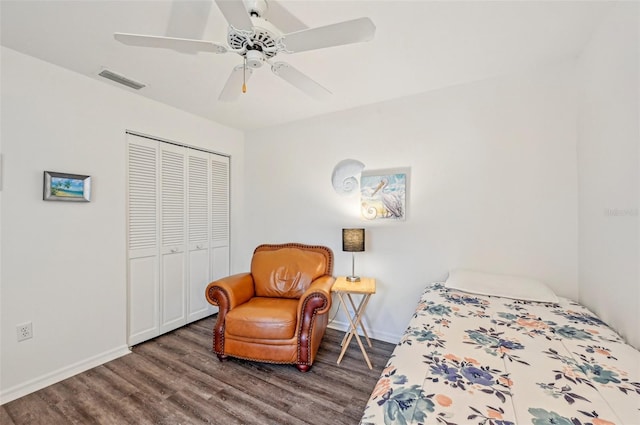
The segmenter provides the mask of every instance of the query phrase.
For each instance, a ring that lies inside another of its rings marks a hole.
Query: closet
[[[214,313],[217,309],[206,302],[204,291],[209,282],[229,274],[229,157],[173,144],[127,132],[127,248],[128,311],[128,344],[133,345],[152,338]]]

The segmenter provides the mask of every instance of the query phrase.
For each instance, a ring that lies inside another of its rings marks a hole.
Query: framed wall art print
[[[361,175],[360,187],[361,191],[361,217],[367,220],[384,221],[405,220],[406,216],[406,210],[409,170],[404,168],[404,169],[363,171]]]
[[[43,200],[48,201],[60,201],[83,202],[89,202],[91,198],[91,177],[87,175],[82,175],[44,171]]]

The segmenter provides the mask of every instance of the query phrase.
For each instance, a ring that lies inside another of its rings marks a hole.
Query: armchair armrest
[[[330,310],[332,298],[330,291],[336,278],[328,275],[324,275],[313,281],[307,290],[299,300],[298,309],[298,369],[302,371],[306,371],[312,362],[312,358],[320,343],[320,341],[326,327],[328,311]],[[318,319],[318,315],[324,315],[322,319]],[[319,334],[318,329],[322,329]]]
[[[253,279],[250,273],[242,273],[230,276],[211,282],[207,287],[205,292],[208,302],[221,308],[227,310],[231,309],[241,304],[246,302],[255,295]]]
[[[313,311],[314,309],[316,314],[325,314],[331,307],[331,303],[332,299],[331,294],[331,288],[336,280],[333,276],[324,275],[313,281],[309,287],[305,292],[300,299],[298,307],[298,317],[305,313],[303,310],[308,309],[309,305],[305,308],[305,305],[311,302]]]
[[[252,275],[249,273],[242,273],[223,278],[212,282],[208,285],[205,292],[208,302],[219,307],[218,316],[214,329],[214,343],[213,350],[220,358],[224,358],[224,331],[226,314],[233,308],[247,301],[254,296],[255,292]]]

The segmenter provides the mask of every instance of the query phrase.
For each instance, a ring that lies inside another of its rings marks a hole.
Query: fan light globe
[[[250,50],[246,52],[246,62],[248,67],[255,68],[259,68],[262,66],[263,62],[263,56],[261,52],[256,50]]]

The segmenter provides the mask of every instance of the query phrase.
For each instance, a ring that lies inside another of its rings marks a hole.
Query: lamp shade
[[[342,229],[342,250],[346,252],[360,252],[365,251],[365,229],[361,228],[354,229]]]

